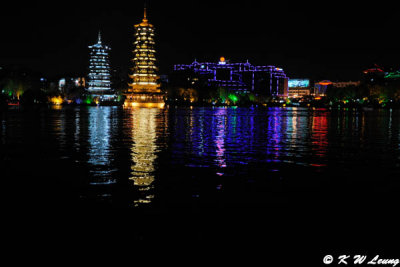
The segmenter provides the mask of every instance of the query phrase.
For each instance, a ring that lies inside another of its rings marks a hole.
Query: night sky
[[[377,64],[387,69],[400,67],[399,19],[395,17],[396,7],[387,2],[381,4],[365,2],[361,5],[349,6],[350,1],[344,2],[335,1],[328,5],[326,1],[310,3],[299,1],[296,5],[285,0],[281,3],[270,1],[204,1],[148,1],[148,15],[150,22],[156,26],[158,57],[161,74],[170,72],[174,64],[190,64],[195,58],[199,61],[217,61],[222,55],[233,62],[247,61],[259,65],[273,65],[283,68],[290,78],[300,78],[342,80],[359,80],[362,70]],[[127,71],[132,56],[134,25],[142,21],[144,0],[127,2],[119,1],[81,3],[72,1],[47,4],[12,4],[2,9],[0,20],[1,33],[0,50],[0,66],[12,64],[24,66],[43,73],[47,77],[62,75],[86,75],[88,64],[88,46],[96,43],[98,31],[102,30],[103,42],[112,47],[111,60],[112,67]]]

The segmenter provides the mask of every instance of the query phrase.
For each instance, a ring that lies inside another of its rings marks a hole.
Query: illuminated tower
[[[158,69],[156,65],[155,48],[155,40],[154,42],[155,31],[154,26],[148,22],[147,15],[147,10],[145,7],[144,12],[144,18],[140,24],[135,25],[135,38],[133,56],[133,66],[132,71],[134,72],[130,76],[132,83],[129,84],[129,88],[126,95],[127,99],[127,103],[133,105],[141,103],[164,103],[164,96],[160,91],[159,77],[157,74]]]
[[[111,80],[109,59],[109,55],[110,47],[102,44],[100,31],[98,37],[98,42],[90,47],[89,45],[90,53],[89,71],[88,78],[88,91],[93,97],[97,97],[110,94],[111,90]]]

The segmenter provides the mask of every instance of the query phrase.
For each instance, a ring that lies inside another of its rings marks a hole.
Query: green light
[[[386,75],[385,78],[389,79],[393,79],[400,78],[400,71],[396,71],[398,72],[392,72]]]
[[[235,95],[231,94],[229,95],[228,96],[228,97],[231,101],[235,103],[236,102],[238,101],[238,97]]]
[[[84,102],[89,105],[92,104],[93,101],[92,101],[91,97],[87,97]]]

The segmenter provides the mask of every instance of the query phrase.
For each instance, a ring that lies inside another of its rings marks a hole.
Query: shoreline
[[[271,108],[306,108],[313,109],[318,108],[340,110],[352,109],[371,110],[381,110],[400,109],[400,104],[393,104],[384,106],[380,105],[342,104],[337,104],[329,105],[331,104],[313,103],[292,104],[276,103],[258,104],[246,105],[226,105],[222,104],[216,105],[209,104],[183,103],[171,103],[166,102],[164,107],[177,107],[188,108],[192,107],[201,108],[262,108],[266,109]],[[95,107],[99,106],[124,107],[124,103],[108,104],[69,104],[67,103],[63,104],[41,103],[35,103],[33,104],[20,104],[4,105],[0,110],[7,110],[23,108],[28,108],[32,107],[36,108],[40,107],[44,107],[48,108],[53,107],[57,107],[61,108],[66,107]]]

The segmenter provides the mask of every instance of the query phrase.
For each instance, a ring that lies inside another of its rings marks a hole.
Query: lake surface
[[[1,117],[1,156],[2,172],[13,185],[24,188],[24,184],[48,191],[48,202],[58,192],[71,201],[101,203],[107,203],[118,207],[218,205],[256,205],[285,200],[285,194],[291,191],[321,191],[336,187],[346,190],[355,186],[368,191],[395,190],[400,178],[400,112],[396,110],[376,110],[372,111],[287,108],[254,109],[250,108],[186,108],[170,107],[165,109],[147,108],[124,109],[117,107],[58,107],[50,109],[34,110],[10,110]]]
[[[7,201],[23,206],[48,207],[102,207],[163,210],[174,208],[230,208],[283,207],[297,205],[318,205],[322,203],[333,206],[345,203],[349,205],[383,204],[392,206],[400,184],[400,110],[339,110],[296,108],[277,108],[193,107],[142,108],[126,109],[119,107],[54,107],[47,109],[12,109],[1,115],[1,175],[7,192],[13,192]]]
[[[0,115],[0,156],[3,234],[10,237],[5,243],[15,254],[14,260],[23,256],[31,262],[35,259],[43,260],[58,255],[57,261],[72,260],[81,255],[90,259],[103,259],[106,254],[113,262],[126,256],[126,262],[136,262],[138,258],[146,258],[131,246],[148,240],[165,242],[162,249],[171,248],[174,263],[184,254],[180,248],[185,247],[195,254],[190,264],[201,258],[209,262],[243,259],[246,265],[268,264],[273,260],[279,262],[278,266],[321,266],[324,255],[362,255],[398,258],[398,245],[391,245],[396,239],[400,184],[400,110],[339,110],[296,108],[199,108],[169,107],[165,109],[106,107],[56,107],[52,108],[12,109]],[[154,249],[155,242],[150,246],[143,246],[155,258],[159,258]],[[202,246],[198,251],[194,246],[199,240]],[[396,249],[394,254],[388,254],[388,247]],[[24,245],[31,254],[25,254]]]
[[[223,242],[229,245],[238,240],[252,241],[241,244],[258,244],[284,242],[284,258],[302,248],[305,252],[298,256],[320,264],[322,257],[340,248],[341,253],[359,252],[360,247],[381,253],[383,243],[374,238],[384,236],[390,241],[398,228],[396,217],[398,212],[400,187],[400,110],[339,110],[296,108],[278,108],[168,107],[164,109],[108,107],[54,107],[50,108],[11,109],[1,114],[0,143],[0,158],[2,202],[2,217],[11,236],[11,242],[30,239],[34,248],[37,240],[50,239],[50,245],[68,239],[86,251],[85,242],[76,242],[89,235],[95,246],[108,251],[111,244],[125,244],[127,240],[162,240],[205,241],[207,245]]]

